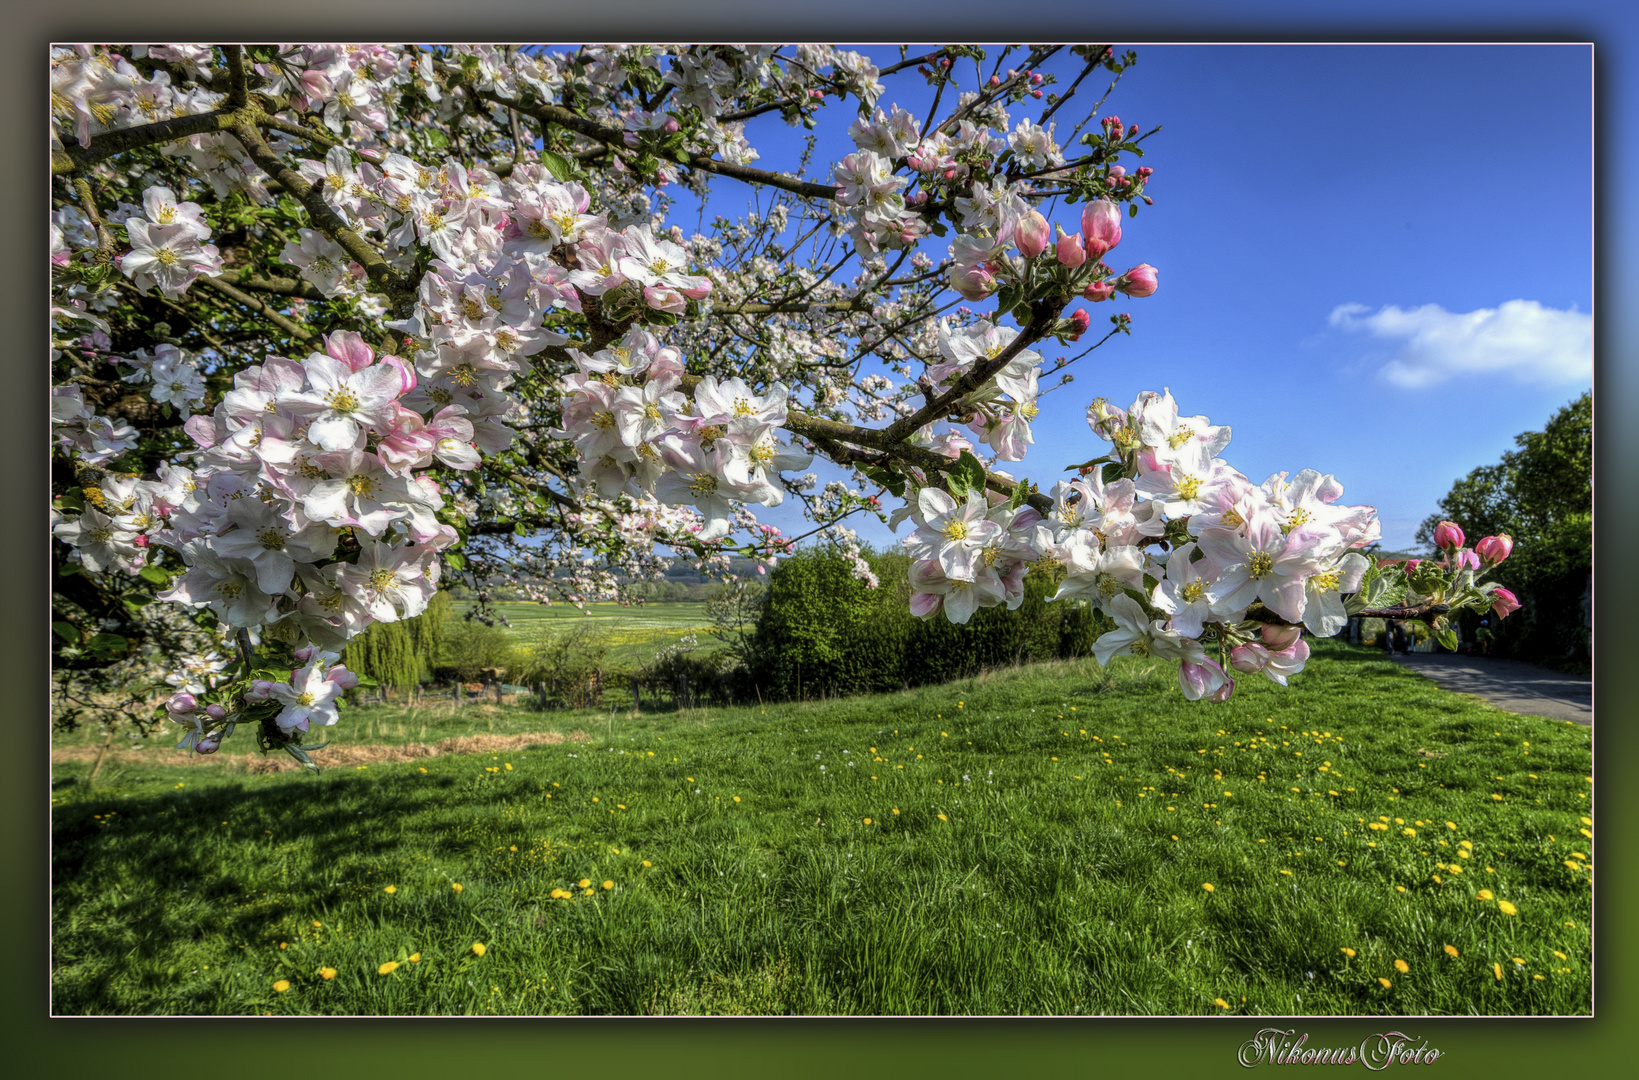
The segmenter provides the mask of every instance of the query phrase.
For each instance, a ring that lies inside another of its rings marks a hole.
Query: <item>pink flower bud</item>
[[[1051,237],[1051,230],[1048,222],[1039,212],[1033,211],[1021,218],[1016,225],[1014,231],[1014,239],[1020,253],[1026,258],[1035,258],[1045,250]]]
[[[1474,550],[1484,566],[1489,567],[1498,565],[1508,558],[1513,548],[1513,541],[1511,536],[1507,534],[1486,537],[1476,543]]]
[[[1279,652],[1289,648],[1301,639],[1301,628],[1294,626],[1278,626],[1271,624],[1265,624],[1262,629],[1262,641],[1265,647],[1271,652]]]
[[[1158,285],[1156,268],[1148,264],[1140,264],[1120,276],[1115,283],[1115,288],[1129,296],[1137,298],[1148,297],[1156,291]]]
[[[1442,521],[1435,527],[1434,538],[1436,547],[1443,551],[1451,551],[1464,545],[1465,539],[1462,529],[1454,523],[1449,521]]]
[[[1492,592],[1493,601],[1492,610],[1499,619],[1504,618],[1521,607],[1516,595],[1506,588],[1499,587]]]
[[[1086,262],[1087,256],[1080,234],[1066,234],[1061,231],[1057,241],[1056,250],[1057,258],[1060,264],[1070,268],[1078,268]]]
[[[219,738],[213,735],[200,740],[195,747],[196,753],[203,755],[215,753],[219,749],[220,743]]]
[[[1254,674],[1262,671],[1268,661],[1268,649],[1258,643],[1247,643],[1231,649],[1230,664],[1232,668],[1246,674]]]
[[[224,706],[214,703],[206,706],[204,711],[212,720],[219,721],[225,720],[228,714]]]
[[[132,543],[140,548],[145,548],[150,546],[151,538],[145,534],[140,534],[132,538]]]
[[[1108,280],[1102,280],[1089,283],[1084,290],[1083,297],[1091,302],[1099,302],[1107,300],[1113,296],[1115,289],[1114,284]]]
[[[675,118],[668,118],[663,124],[661,128],[662,132],[669,134],[675,133],[679,130],[680,126],[678,122]]]
[[[172,695],[165,703],[165,708],[174,716],[182,716],[190,714],[196,711],[198,707],[198,702],[194,695],[186,692],[179,692]]]
[[[1037,86],[1041,85],[1044,80],[1044,76],[1039,73],[1032,73],[1030,76],[1030,85]]]
[[[992,75],[989,79],[987,85],[992,88],[1000,85],[1001,81],[1000,77],[996,75]]]
[[[963,266],[959,264],[952,267],[949,277],[950,286],[954,289],[965,299],[973,301],[983,300],[992,294],[996,287],[995,279],[983,265],[975,266]]]
[[[1079,309],[1070,316],[1069,320],[1073,325],[1073,331],[1065,336],[1069,341],[1077,341],[1090,326],[1090,315],[1085,309]]]
[[[1479,570],[1481,565],[1479,557],[1472,549],[1459,549],[1455,554],[1455,566],[1457,570],[1468,569]]]
[[[1197,700],[1210,696],[1219,702],[1228,698],[1223,685],[1231,681],[1217,662],[1206,658],[1201,664],[1185,662],[1180,665],[1179,676],[1180,687],[1187,700]]]
[[[311,660],[317,650],[316,646],[310,644],[299,647],[293,650],[292,654],[295,659],[304,664]]]
[[[243,696],[246,701],[256,702],[270,700],[273,695],[273,690],[277,683],[269,680],[255,680]]]
[[[1119,207],[1108,200],[1100,199],[1089,203],[1082,213],[1082,229],[1086,242],[1085,251],[1090,258],[1099,258],[1120,243],[1122,233]]]
[[[1031,90],[1031,97],[1039,100],[1043,98],[1043,91],[1039,89]]]
[[[1222,685],[1216,690],[1207,695],[1206,700],[1215,704],[1220,704],[1229,700],[1235,690],[1235,680],[1226,673]]]
[[[326,680],[335,684],[343,690],[351,690],[357,687],[359,683],[359,677],[341,664],[337,664],[326,673]]]
[[[1423,560],[1414,559],[1410,559],[1405,562],[1404,567],[1407,574],[1414,572]]]

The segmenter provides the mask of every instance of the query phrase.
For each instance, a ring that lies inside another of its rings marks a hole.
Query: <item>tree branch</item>
[[[150,124],[104,132],[94,136],[89,148],[70,143],[51,153],[51,175],[62,175],[84,170],[106,158],[129,150],[197,135],[231,129],[236,115],[229,109],[219,109],[204,113],[175,118]]]
[[[263,316],[290,335],[304,342],[312,340],[313,333],[257,299],[246,294],[220,278],[202,276],[199,281],[249,309]]]

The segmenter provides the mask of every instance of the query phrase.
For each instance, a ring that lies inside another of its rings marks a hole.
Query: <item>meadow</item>
[[[719,648],[721,643],[710,635],[711,621],[702,602],[649,603],[641,607],[623,607],[613,602],[590,603],[580,610],[569,604],[544,605],[527,602],[502,602],[491,605],[510,622],[510,637],[522,647],[542,644],[554,635],[581,629],[592,629],[609,647],[607,655],[611,663],[638,667],[651,661],[657,652],[693,633],[702,652]],[[466,606],[458,601],[455,609],[459,614]]]
[[[1591,1010],[1591,731],[1454,696],[1372,652],[1325,641],[1290,690],[1248,679],[1222,707],[1184,702],[1165,667],[1137,657],[1036,665],[918,691],[822,702],[656,712],[356,709],[343,716],[321,774],[252,774],[228,749],[203,765],[161,749],[114,756],[91,785],[84,755],[54,768],[53,1011],[58,1014],[1389,1014],[1588,1014]],[[408,756],[457,737],[512,740],[484,752]]]

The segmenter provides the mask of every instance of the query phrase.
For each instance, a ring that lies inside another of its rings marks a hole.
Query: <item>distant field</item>
[[[504,602],[493,606],[509,620],[512,632],[518,643],[539,644],[555,635],[587,624],[607,638],[610,660],[635,666],[649,662],[660,649],[677,642],[689,634],[696,634],[699,650],[709,651],[722,647],[710,634],[711,624],[703,602],[653,603],[639,607],[622,607],[614,602],[589,604],[580,610],[568,604],[544,605],[526,602]],[[454,612],[463,613],[468,605],[457,600]]]

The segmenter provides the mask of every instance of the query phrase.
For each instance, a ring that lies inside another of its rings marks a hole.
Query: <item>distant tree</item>
[[[1592,469],[1592,395],[1585,393],[1556,412],[1542,430],[1516,435],[1517,450],[1506,452],[1499,463],[1478,468],[1457,482],[1418,531],[1418,542],[1432,545],[1436,526],[1444,519],[1458,523],[1472,537],[1507,534],[1515,541],[1512,556],[1495,570],[1494,579],[1519,597],[1521,611],[1505,621],[1489,619],[1497,653],[1582,668],[1588,662],[1587,597],[1591,577]],[[1486,616],[1470,614],[1465,621],[1473,625]]]

